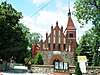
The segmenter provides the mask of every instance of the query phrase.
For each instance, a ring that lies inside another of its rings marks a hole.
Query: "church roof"
[[[35,37],[34,40],[32,52],[33,55],[37,55],[38,52],[40,48],[39,47],[36,42],[36,41]]]
[[[68,21],[66,29],[69,30],[76,30],[75,26],[74,25],[71,17],[68,17]]]

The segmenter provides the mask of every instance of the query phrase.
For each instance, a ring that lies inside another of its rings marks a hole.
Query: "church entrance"
[[[54,59],[53,64],[54,66],[55,62],[60,62],[60,60],[56,58],[57,59]]]
[[[61,56],[59,55],[53,55],[51,59],[50,60],[50,65],[54,65],[54,62],[63,62],[63,60]]]

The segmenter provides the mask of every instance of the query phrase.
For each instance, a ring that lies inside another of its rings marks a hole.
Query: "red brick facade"
[[[75,52],[76,48],[76,29],[74,25],[72,20],[70,11],[69,10],[68,17],[68,23],[66,24],[66,28],[64,28],[66,30],[63,30],[63,27],[62,25],[60,28],[57,20],[56,25],[55,27],[51,26],[51,33],[50,34],[46,33],[46,39],[43,43],[42,39],[40,42],[40,46],[39,46],[41,51],[47,51],[45,50],[49,51],[47,50],[54,51],[62,51],[71,52]],[[34,53],[35,48],[33,51]]]
[[[63,27],[60,28],[58,24],[58,20],[56,23],[56,25],[53,29],[53,26],[51,26],[51,32],[48,36],[48,33],[46,33],[46,39],[43,43],[42,41],[40,45],[40,50],[46,50],[61,51],[68,51],[75,52],[76,46],[76,29],[71,18],[72,17],[68,17],[68,23],[66,28],[64,32],[63,31]]]

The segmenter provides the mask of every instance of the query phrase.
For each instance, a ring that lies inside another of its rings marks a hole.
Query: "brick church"
[[[63,28],[63,26],[59,27],[58,21],[57,20],[56,25],[55,27],[51,26],[51,32],[50,34],[46,33],[46,37],[45,41],[41,40],[39,45],[36,44],[36,40],[34,40],[34,42],[32,50],[32,56],[35,57],[33,56],[37,55],[38,51],[39,51],[41,52],[43,57],[43,61],[44,65],[53,65],[55,61],[64,62],[68,62],[70,66],[73,66],[75,62],[74,60],[75,58],[76,42],[76,29],[74,25],[72,20],[71,15],[70,9],[69,8],[68,18],[67,25],[66,23],[66,28]]]

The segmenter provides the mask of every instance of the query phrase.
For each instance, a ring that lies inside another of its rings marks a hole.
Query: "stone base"
[[[66,72],[65,73],[63,72],[54,72],[53,75],[70,75],[70,73]]]

